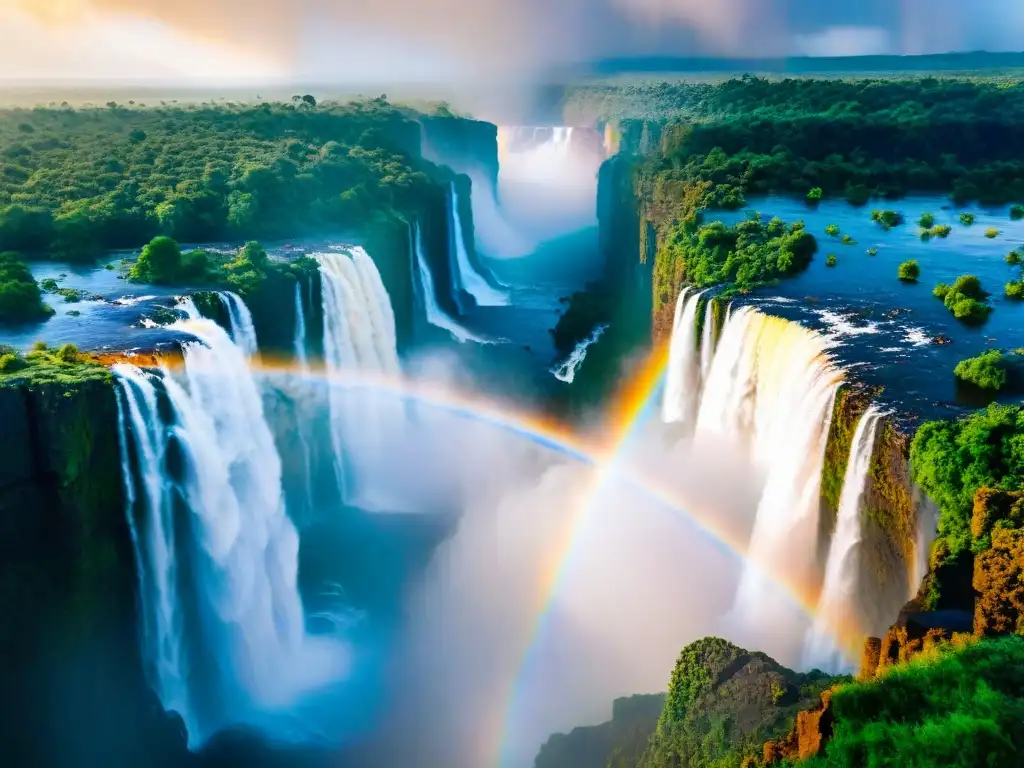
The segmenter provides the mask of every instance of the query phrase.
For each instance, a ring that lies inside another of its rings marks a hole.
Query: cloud
[[[19,51],[34,47],[38,55],[26,58],[26,70],[48,57],[70,75],[88,73],[101,66],[81,57],[73,67],[54,44],[53,30],[62,29],[62,42],[74,36],[78,47],[86,46],[99,28],[114,30],[133,24],[142,46],[155,29],[258,64],[254,69],[280,71],[297,79],[478,81],[528,79],[553,66],[615,55],[715,55],[760,56],[812,52],[856,53],[881,50],[883,44],[894,53],[924,53],[970,48],[1020,48],[1024,11],[1017,0],[902,0],[898,2],[824,3],[816,0],[480,0],[115,0],[0,0],[0,21],[14,12],[29,14],[39,23],[32,35],[22,34]],[[174,55],[156,63],[135,57],[150,70],[175,68]]]
[[[800,54],[814,57],[829,56],[850,56],[888,54],[892,52],[890,33],[885,29],[876,27],[834,26],[815,33],[795,36],[794,51]]]

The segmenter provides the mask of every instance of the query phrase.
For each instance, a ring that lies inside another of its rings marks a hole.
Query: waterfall
[[[662,420],[667,423],[681,423],[691,428],[699,400],[699,370],[696,320],[700,297],[704,291],[691,292],[687,287],[680,292],[677,300],[671,337],[665,389],[662,405]]]
[[[742,308],[731,317],[713,360],[697,425],[696,445],[707,439],[731,440],[764,476],[764,484],[754,521],[747,558],[733,610],[733,620],[766,634],[780,633],[779,642],[793,640],[791,627],[800,627],[805,620],[766,578],[766,573],[798,595],[817,579],[817,551],[821,479],[826,443],[837,389],[844,373],[825,355],[825,338],[797,324]]]
[[[346,252],[317,253],[312,256],[319,262],[323,282],[324,350],[325,363],[332,382],[329,390],[332,436],[336,472],[343,500],[352,502],[367,488],[386,490],[390,485],[382,478],[383,484],[372,482],[367,475],[386,463],[387,445],[401,439],[403,415],[393,400],[375,398],[373,392],[346,390],[342,384],[345,374],[370,374],[391,377],[400,375],[394,315],[389,298],[375,264],[363,248],[355,247]]]
[[[119,436],[121,440],[122,471],[126,488],[127,514],[134,547],[139,578],[142,642],[147,674],[165,709],[179,713],[191,733],[194,729],[187,688],[188,669],[184,662],[182,646],[182,628],[177,585],[177,565],[171,501],[165,470],[167,436],[159,414],[157,392],[153,376],[132,365],[118,364],[111,367],[118,381]],[[137,494],[129,454],[127,422],[134,441],[141,492]],[[138,521],[144,523],[140,532]]]
[[[202,746],[214,733],[237,725],[251,726],[282,740],[306,740],[318,732],[308,716],[291,718],[265,717],[289,712],[307,696],[341,681],[349,664],[347,649],[333,637],[308,635],[297,583],[299,539],[284,506],[280,461],[245,351],[211,320],[186,320],[170,327],[196,337],[183,345],[184,376],[181,382],[165,371],[159,379],[169,401],[171,419],[165,422],[156,406],[155,377],[127,364],[114,367],[129,409],[137,459],[147,501],[145,545],[141,548],[144,613],[155,618],[156,636],[147,638],[147,655],[166,662],[157,689],[164,707],[183,715],[191,748]],[[185,632],[181,622],[162,628],[162,607],[171,606],[177,618],[180,604],[175,568],[186,569],[196,605]],[[189,541],[175,542],[171,515],[176,506],[189,514]],[[178,461],[166,460],[173,444]]]
[[[247,306],[236,293],[221,290],[217,295],[227,311],[229,315],[231,339],[249,356],[255,355],[258,350],[258,343],[251,313]]]
[[[579,342],[564,362],[551,370],[554,376],[559,380],[569,384],[573,383],[576,374],[579,368],[585,360],[588,348],[599,340],[608,327],[607,325],[598,325],[589,336]]]
[[[200,319],[202,316],[195,304],[195,303],[191,296],[177,297],[175,308],[176,309],[183,312],[188,319]]]
[[[478,306],[501,306],[510,304],[510,295],[494,288],[474,267],[470,260],[459,213],[459,196],[454,180],[451,185],[451,203],[453,239],[452,247],[454,258],[452,266],[454,287],[470,294]]]
[[[455,339],[461,343],[472,341],[480,343],[492,343],[488,340],[474,334],[451,318],[438,304],[433,278],[426,258],[422,240],[422,233],[419,225],[413,223],[413,249],[416,255],[418,282],[416,288],[422,299],[427,321],[430,325],[448,332]]]
[[[700,377],[702,382],[707,380],[714,351],[714,346],[716,341],[715,334],[714,304],[713,300],[708,300],[705,305],[705,312],[700,349]]]
[[[308,358],[306,348],[306,326],[305,315],[302,298],[301,281],[296,281],[295,290],[295,313],[296,317],[294,346],[296,359],[303,370],[308,369]]]
[[[859,628],[855,609],[858,595],[858,546],[862,539],[862,499],[873,456],[877,428],[883,414],[873,405],[861,416],[854,434],[840,498],[835,531],[830,546],[823,588],[813,628],[808,640],[805,656],[805,666],[838,673],[852,671],[843,649],[837,645],[836,638],[842,639]]]
[[[727,308],[726,322],[716,339],[713,310],[705,304],[704,329],[698,345],[696,324],[702,293],[684,287],[676,304],[662,408],[663,422],[684,424],[692,435],[692,450],[706,456],[718,451],[750,463],[746,481],[759,484],[760,494],[744,570],[730,619],[741,627],[756,627],[762,647],[771,642],[764,629],[778,628],[787,643],[804,634],[790,630],[807,622],[800,614],[790,619],[785,612],[792,607],[766,575],[797,592],[815,583],[818,571],[817,547],[821,474],[834,401],[843,373],[826,355],[826,338],[796,323],[763,314],[750,307]],[[777,654],[789,652],[779,646]]]

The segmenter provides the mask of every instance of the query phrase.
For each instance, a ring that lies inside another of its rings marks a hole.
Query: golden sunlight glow
[[[176,78],[193,80],[232,81],[279,78],[285,74],[282,64],[270,56],[248,52],[212,39],[201,39],[188,35],[160,22],[125,14],[100,14],[90,11],[87,4],[77,0],[32,3],[31,14],[22,0],[0,0],[0,79],[79,80]]]

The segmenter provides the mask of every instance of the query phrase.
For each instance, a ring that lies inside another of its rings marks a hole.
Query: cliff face
[[[499,168],[498,147],[498,129],[496,125],[486,122],[449,116],[424,116],[419,119],[423,129],[422,140],[422,152],[424,157],[439,164],[448,166],[460,173],[478,175],[489,183],[492,190],[496,189]]]
[[[624,320],[631,331],[631,341],[646,342],[650,338],[652,302],[652,279],[653,259],[641,246],[647,242],[644,234],[648,225],[640,219],[638,204],[634,191],[634,159],[627,155],[615,155],[601,165],[598,178],[598,197],[599,247],[605,267],[604,277],[613,295],[612,306],[621,319],[610,318],[611,322],[621,328]]]
[[[147,693],[139,662],[125,661],[138,658],[134,624],[136,575],[130,534],[126,518],[117,428],[118,416],[113,385],[108,373],[37,384],[18,380],[0,384],[0,421],[4,426],[4,439],[0,446],[0,610],[6,618],[0,631],[0,651],[8,664],[0,688],[0,704],[5,712],[0,729],[5,755],[18,754],[30,761],[16,764],[52,764],[51,750],[57,747],[41,735],[55,736],[80,717],[67,711],[67,687],[74,686],[88,693],[75,705],[93,709],[83,721],[100,722],[117,710],[103,699],[128,674],[135,677],[131,689]],[[87,665],[78,657],[92,648]]]
[[[872,635],[884,632],[918,585],[910,582],[921,575],[915,573],[919,520],[909,468],[909,437],[887,418],[877,434],[871,467],[865,486],[863,543],[860,549],[860,593],[864,595],[860,621],[865,630]],[[819,557],[824,563],[834,529],[853,436],[860,419],[875,394],[860,386],[848,385],[841,389],[836,399],[826,449],[821,488],[821,529],[819,539]]]

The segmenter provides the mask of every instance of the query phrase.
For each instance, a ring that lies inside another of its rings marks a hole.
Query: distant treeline
[[[183,242],[289,237],[317,229],[360,230],[374,217],[385,216],[415,200],[421,187],[429,183],[429,166],[419,157],[420,132],[414,115],[381,99],[319,106],[312,97],[301,97],[285,104],[138,107],[111,103],[105,108],[74,109],[68,106],[0,111],[0,252],[13,251],[35,258],[89,259],[107,249],[140,247],[158,234]]]

